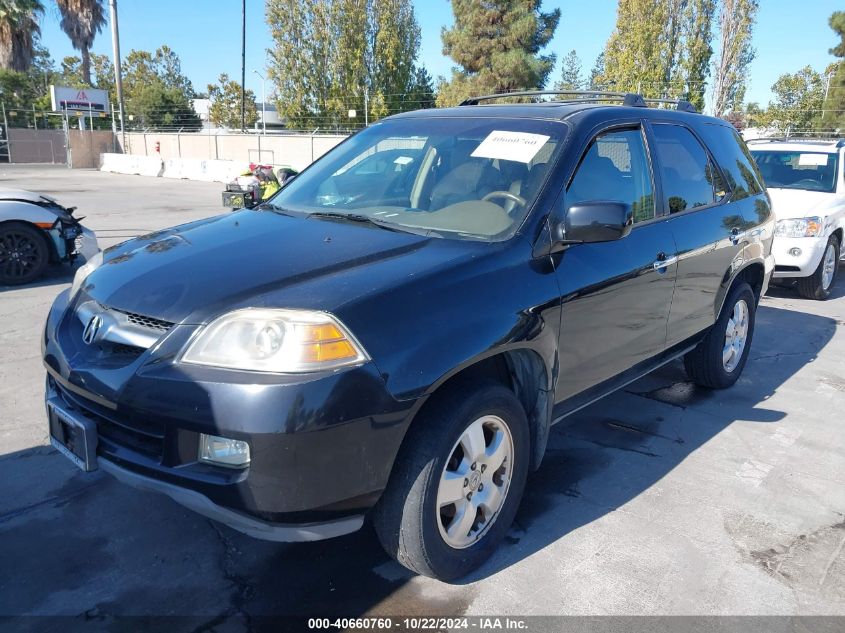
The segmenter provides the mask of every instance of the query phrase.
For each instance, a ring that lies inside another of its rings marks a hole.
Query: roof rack
[[[645,98],[646,103],[670,104],[677,106],[674,108],[678,111],[693,113],[698,113],[697,109],[689,101],[680,99],[652,98]]]
[[[793,143],[816,144],[835,144],[836,148],[845,147],[845,138],[839,137],[788,136],[790,137],[780,136],[775,137],[764,137],[746,140],[746,144],[761,143]]]
[[[664,99],[647,99],[638,93],[585,90],[539,90],[537,91],[524,91],[501,93],[472,97],[461,102],[459,106],[477,105],[482,101],[498,99],[509,97],[530,97],[534,98],[551,95],[573,95],[575,98],[556,101],[556,103],[570,103],[608,101],[608,100],[621,101],[623,106],[638,107],[648,107],[648,103],[675,104],[677,110],[687,112],[697,112],[694,106],[686,100]]]

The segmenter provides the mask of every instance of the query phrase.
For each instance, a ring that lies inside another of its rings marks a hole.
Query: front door
[[[666,325],[672,299],[676,270],[674,241],[666,220],[656,215],[653,176],[642,127],[637,125],[616,127],[598,134],[589,144],[565,194],[565,207],[588,200],[619,200],[632,206],[634,225],[629,235],[617,241],[572,245],[562,253],[557,268],[562,295],[562,317],[560,343],[560,367],[556,397],[558,401],[573,397],[661,353],[665,348]]]

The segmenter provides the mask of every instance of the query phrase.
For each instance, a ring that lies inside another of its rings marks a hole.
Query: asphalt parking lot
[[[689,614],[845,615],[845,276],[826,303],[803,300],[789,290],[776,289],[761,302],[750,361],[737,385],[725,392],[701,391],[687,382],[681,366],[674,363],[555,426],[543,467],[532,476],[516,525],[493,559],[460,584],[448,585],[411,575],[386,557],[369,527],[354,535],[314,544],[281,544],[256,541],[183,509],[167,498],[127,488],[103,473],[84,474],[48,445],[42,395],[44,379],[38,340],[50,302],[71,282],[72,270],[56,269],[44,280],[23,288],[0,287],[0,615],[69,615],[106,622],[117,616],[191,614],[211,626],[240,631],[253,616],[299,614],[320,616],[510,614],[624,615]],[[0,186],[42,190],[77,208],[104,247],[139,234],[222,212],[219,184],[124,176],[58,167],[1,166]]]

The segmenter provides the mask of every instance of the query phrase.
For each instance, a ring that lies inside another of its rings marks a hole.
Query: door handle
[[[657,259],[653,262],[653,266],[654,270],[659,271],[666,268],[671,265],[676,263],[678,260],[678,256],[668,256],[662,252],[658,254]]]
[[[746,234],[746,231],[741,231],[737,228],[733,228],[730,233],[729,239],[734,245],[738,244],[741,240],[745,238]]]

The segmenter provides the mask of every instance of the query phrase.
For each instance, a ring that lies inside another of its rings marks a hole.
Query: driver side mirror
[[[564,220],[555,227],[554,236],[561,243],[591,243],[613,241],[627,236],[631,229],[633,222],[632,206],[623,202],[608,200],[592,200],[576,203],[568,208]]]

